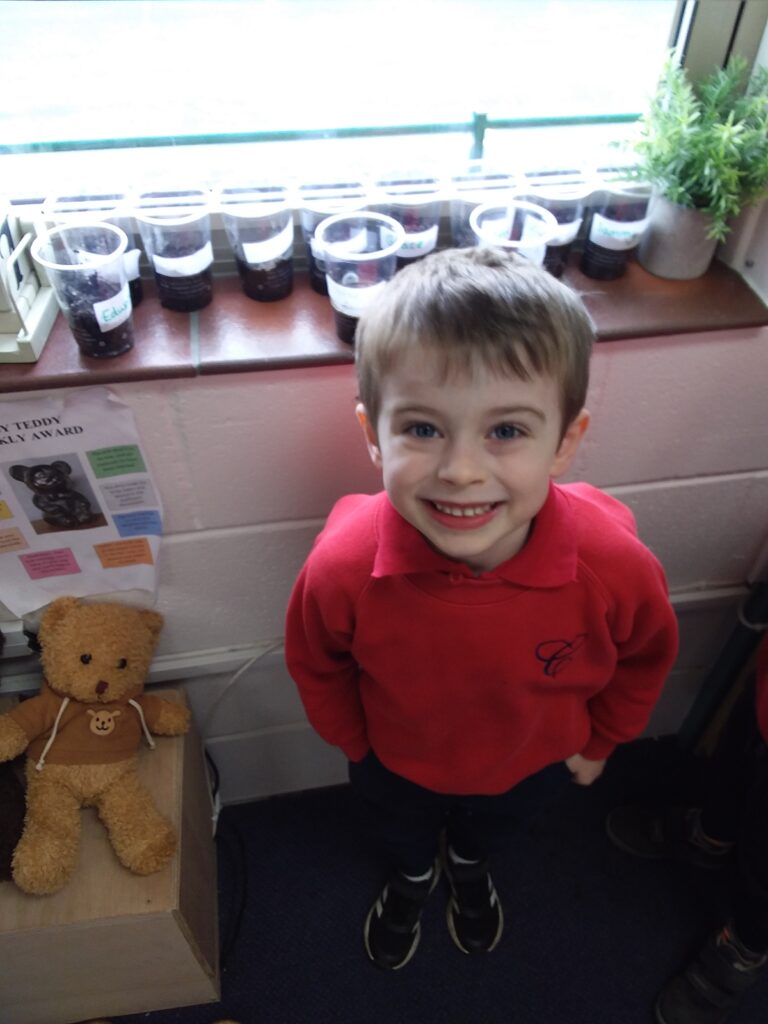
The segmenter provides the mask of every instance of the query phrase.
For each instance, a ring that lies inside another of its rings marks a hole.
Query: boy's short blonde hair
[[[380,411],[381,381],[396,364],[403,351],[412,346],[427,346],[442,358],[437,370],[445,380],[455,371],[472,372],[479,364],[497,373],[528,379],[535,374],[553,375],[561,387],[562,434],[583,408],[589,379],[589,364],[595,326],[577,294],[544,270],[524,258],[485,248],[464,248],[436,252],[400,270],[362,314],[356,331],[356,361],[360,398],[375,429]]]

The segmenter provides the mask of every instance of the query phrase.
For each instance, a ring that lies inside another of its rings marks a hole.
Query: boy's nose
[[[482,466],[482,460],[479,455],[472,447],[467,445],[453,444],[445,449],[441,462],[438,468],[438,479],[460,486],[465,486],[482,481],[485,475]]]

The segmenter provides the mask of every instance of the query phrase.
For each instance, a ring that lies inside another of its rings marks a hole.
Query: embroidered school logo
[[[549,677],[555,677],[571,662],[576,651],[580,649],[586,638],[586,633],[577,635],[573,640],[558,639],[545,641],[537,645],[535,653],[538,660],[544,663],[544,674]]]

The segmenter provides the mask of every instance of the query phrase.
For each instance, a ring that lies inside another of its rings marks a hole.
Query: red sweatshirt
[[[637,536],[632,513],[616,500],[585,484],[553,486],[522,551],[492,571],[474,575],[471,569],[436,552],[394,509],[385,494],[348,496],[337,502],[294,586],[287,613],[285,656],[313,728],[355,762],[371,748],[388,769],[433,791],[456,794],[497,794],[547,765],[579,753],[590,759],[606,758],[618,743],[634,738],[643,730],[677,652],[677,628],[661,566]]]

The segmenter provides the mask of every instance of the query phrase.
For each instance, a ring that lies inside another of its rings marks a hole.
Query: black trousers
[[[704,832],[712,838],[736,843],[736,860],[731,893],[733,923],[737,935],[751,949],[757,952],[768,952],[768,748],[761,736],[756,722],[754,686],[753,681],[737,701],[708,768],[708,777],[702,809],[701,821]]]
[[[448,842],[458,856],[471,860],[485,860],[504,847],[519,826],[535,813],[552,803],[570,782],[571,775],[564,763],[552,764],[501,795],[456,796],[436,793],[413,783],[387,769],[372,751],[360,762],[348,764],[350,781],[359,798],[364,822],[387,856],[392,868],[416,876],[428,872],[437,856],[440,833],[445,828]]]

